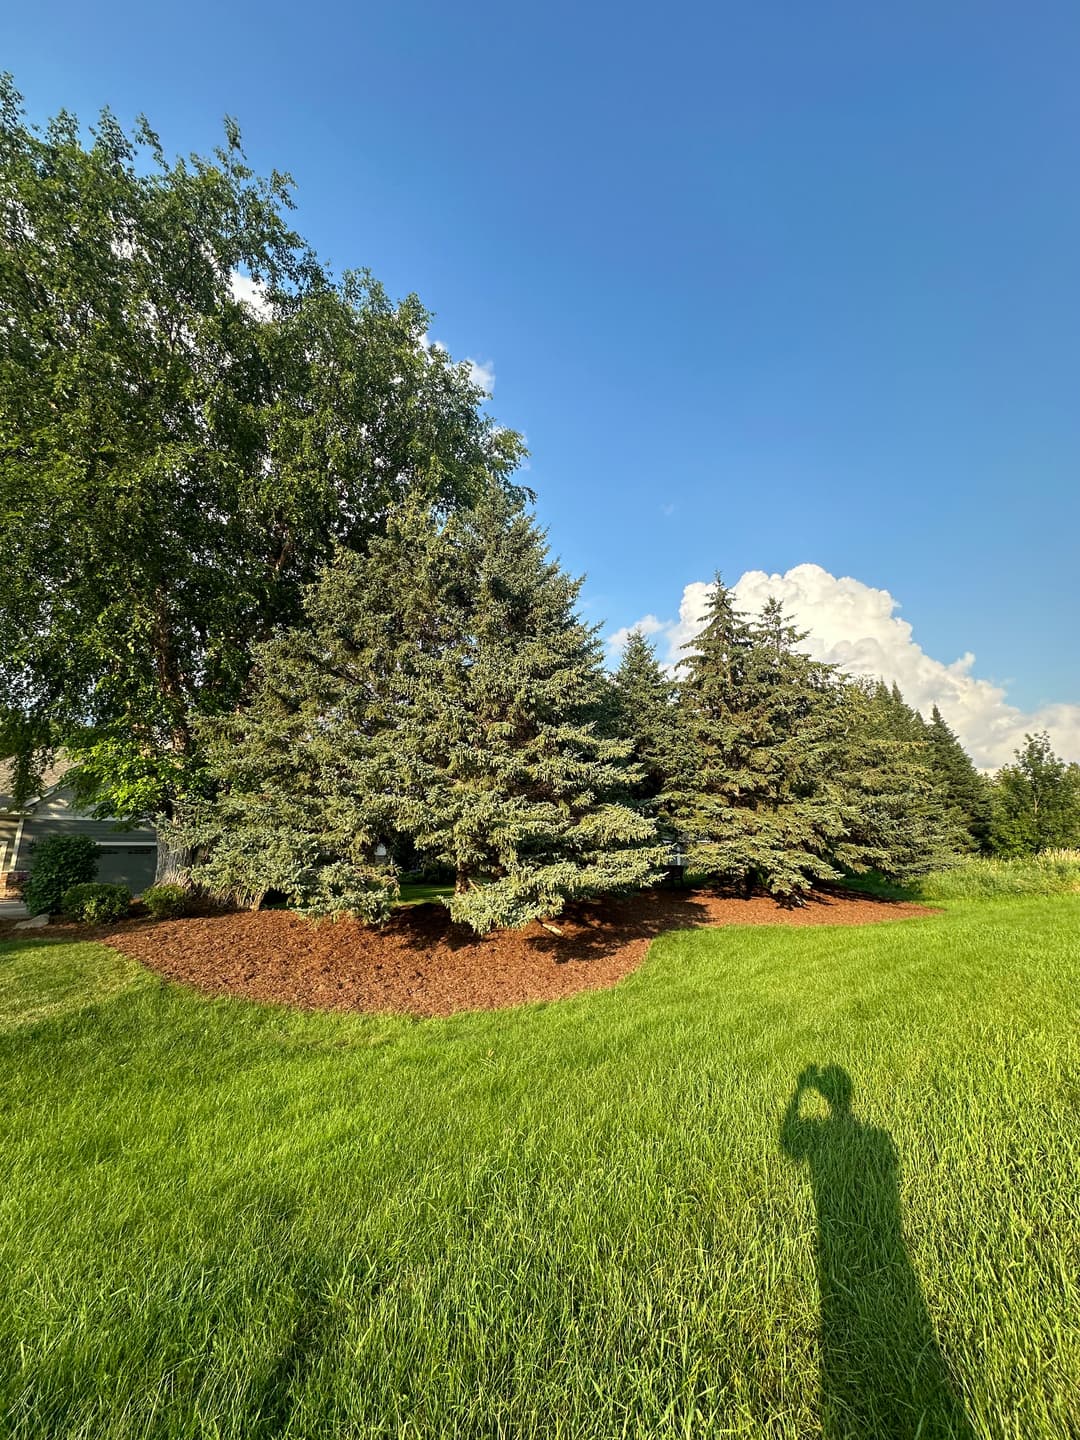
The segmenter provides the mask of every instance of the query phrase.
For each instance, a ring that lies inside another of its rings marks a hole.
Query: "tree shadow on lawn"
[[[558,963],[595,961],[613,955],[635,940],[649,943],[668,930],[701,928],[710,924],[709,908],[692,891],[656,890],[637,893],[628,897],[578,903],[567,907],[565,914],[555,917],[551,923],[564,933],[556,935],[536,922],[531,926],[527,943],[532,952],[550,955]]]
[[[793,1159],[808,1166],[817,1217],[816,1264],[820,1296],[820,1397],[822,1430],[828,1440],[974,1440],[974,1432],[952,1384],[903,1236],[897,1151],[889,1132],[862,1124],[851,1111],[851,1078],[839,1066],[810,1066],[799,1077],[781,1126],[780,1146]],[[809,1118],[800,1114],[804,1095],[815,1090],[830,1106],[827,1118]]]
[[[691,891],[645,891],[624,897],[572,903],[550,921],[558,935],[535,920],[522,930],[496,931],[478,937],[468,926],[454,923],[445,907],[437,903],[417,905],[396,914],[390,924],[408,947],[427,953],[439,946],[455,951],[470,948],[488,950],[494,958],[501,948],[523,949],[538,955],[550,955],[556,963],[596,961],[615,955],[629,943],[640,940],[650,942],[666,930],[697,928],[710,924],[709,908]]]

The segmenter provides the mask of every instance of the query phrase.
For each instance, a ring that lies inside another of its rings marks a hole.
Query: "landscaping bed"
[[[839,893],[815,893],[803,907],[784,907],[767,895],[744,899],[703,891],[653,890],[622,900],[572,906],[555,922],[559,935],[539,923],[478,937],[465,927],[453,925],[444,906],[427,903],[399,913],[381,929],[368,928],[352,920],[312,922],[285,911],[243,912],[159,922],[130,923],[94,932],[104,941],[167,976],[206,993],[312,1008],[436,1016],[563,998],[585,990],[611,986],[640,965],[652,939],[665,930],[739,924],[852,925],[935,913],[921,905]]]

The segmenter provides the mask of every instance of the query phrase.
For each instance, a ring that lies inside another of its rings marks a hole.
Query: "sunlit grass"
[[[400,886],[399,906],[407,906],[431,902],[452,895],[454,888],[452,884],[432,882],[403,882]]]
[[[1051,850],[1035,856],[1006,859],[972,857],[953,868],[926,876],[918,885],[918,893],[929,900],[976,899],[1080,893],[1080,850]]]
[[[196,997],[95,946],[39,941],[0,947],[0,1434],[23,1437],[624,1436],[969,1436],[1059,1440],[1080,1423],[1080,1032],[1077,983],[1080,897],[955,906],[939,917],[870,927],[733,929],[666,934],[642,969],[615,989],[545,1006],[438,1021],[308,1014]],[[780,1139],[795,1080],[810,1066],[842,1068],[854,1085],[847,1118],[810,1089],[800,1111],[811,1149]],[[821,1346],[821,1285],[831,1317]]]

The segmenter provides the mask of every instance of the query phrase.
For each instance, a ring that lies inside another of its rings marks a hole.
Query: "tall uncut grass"
[[[36,940],[0,945],[0,1435],[10,1440],[594,1440],[735,1437],[752,1440],[1060,1440],[1080,1433],[1080,896],[950,905],[939,915],[866,927],[738,928],[664,934],[641,969],[614,989],[544,1006],[436,1020],[303,1013],[193,995],[98,946]]]
[[[1080,850],[1049,850],[1036,856],[1006,859],[970,858],[953,868],[927,875],[918,883],[918,893],[928,900],[973,899],[989,899],[1022,896],[1045,896],[1080,892]]]

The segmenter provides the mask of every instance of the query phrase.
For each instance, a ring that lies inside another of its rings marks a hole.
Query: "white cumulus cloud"
[[[492,396],[495,386],[495,368],[493,362],[481,362],[467,356],[465,362],[469,368],[470,380],[488,396]]]
[[[778,598],[798,628],[809,632],[804,647],[814,657],[836,665],[853,676],[880,677],[898,684],[908,702],[928,716],[935,703],[980,767],[993,768],[1010,761],[1026,732],[1047,729],[1055,750],[1067,759],[1080,761],[1080,703],[1055,703],[1027,713],[1009,702],[1005,688],[974,674],[975,656],[969,652],[949,663],[930,657],[914,639],[911,625],[897,614],[899,603],[887,590],[875,588],[851,577],[836,577],[817,564],[801,564],[781,575],[748,570],[733,587],[738,606],[748,614],[758,614],[768,597]],[[700,631],[712,586],[697,580],[685,586],[677,618],[664,621],[650,615],[608,637],[613,649],[620,648],[630,630],[638,627],[657,641],[660,659],[671,668],[681,659],[681,648]]]

